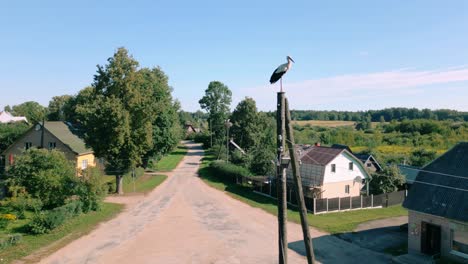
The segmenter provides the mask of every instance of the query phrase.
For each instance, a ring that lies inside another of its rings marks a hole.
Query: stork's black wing
[[[277,72],[279,73],[275,72],[278,70],[276,68],[275,70],[271,76],[270,78],[270,82],[271,84],[275,83],[283,76],[285,72]]]

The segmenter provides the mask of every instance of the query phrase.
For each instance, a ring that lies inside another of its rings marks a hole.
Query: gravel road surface
[[[162,263],[166,264],[177,263],[205,264],[270,263],[277,263],[277,221],[275,217],[259,209],[253,208],[228,196],[224,193],[208,186],[197,177],[197,170],[204,152],[199,144],[187,143],[189,150],[188,154],[166,181],[148,195],[140,198],[132,197],[125,211],[114,219],[101,225],[91,233],[69,244],[41,261],[41,263],[59,264],[64,263],[129,263],[133,264],[144,263]],[[389,260],[381,254],[361,248],[330,235],[311,229],[312,236],[317,238],[316,254],[321,263],[348,263],[344,260],[366,259],[374,263],[385,263]],[[288,252],[289,263],[305,263],[300,225],[288,222],[288,238],[290,248]]]

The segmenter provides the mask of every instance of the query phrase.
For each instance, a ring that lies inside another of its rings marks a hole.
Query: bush
[[[210,164],[210,167],[213,171],[214,175],[221,177],[230,181],[235,182],[238,177],[244,177],[251,176],[251,173],[246,168],[232,164],[224,162],[225,161],[215,161]]]
[[[48,211],[36,213],[32,220],[27,226],[28,231],[33,234],[42,234],[47,233],[61,225],[67,220],[82,213],[82,201],[73,201],[65,205]]]
[[[79,180],[76,190],[76,194],[78,195],[82,205],[82,209],[85,213],[91,211],[91,210],[95,211],[100,209],[101,203],[108,191],[109,186],[106,186],[103,182],[104,178],[101,172],[98,168],[89,168],[83,175]],[[115,187],[115,181],[114,184]]]
[[[4,249],[5,248],[19,243],[22,239],[22,234],[15,233],[15,234],[8,235],[6,238],[0,240],[0,249]]]
[[[8,192],[10,197],[1,202],[1,206],[9,207],[17,213],[18,218],[23,219],[25,218],[25,214],[26,210],[31,210],[37,212],[42,208],[42,203],[39,199],[35,199],[31,197],[31,195],[27,193],[24,187],[18,186],[8,186]]]
[[[46,149],[37,149],[33,148],[26,151],[21,155],[17,157],[14,165],[10,167],[7,173],[11,185],[24,187],[26,192],[35,198],[39,198],[42,202],[45,208],[54,208],[63,205],[68,197],[72,194],[76,180],[74,165],[66,158],[63,152],[54,150],[50,151]]]

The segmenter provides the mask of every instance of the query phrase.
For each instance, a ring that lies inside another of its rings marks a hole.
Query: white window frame
[[[87,159],[83,159],[82,161],[81,168],[82,170],[87,169],[88,165],[88,160]]]
[[[348,167],[350,171],[353,171],[354,169],[354,163],[353,162],[349,162]]]

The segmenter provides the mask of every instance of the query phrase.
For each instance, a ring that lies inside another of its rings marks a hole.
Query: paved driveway
[[[209,187],[200,180],[196,174],[203,152],[198,144],[189,143],[189,152],[179,166],[165,182],[148,195],[127,205],[127,209],[116,218],[99,226],[95,231],[75,241],[41,261],[41,263],[146,263],[201,263],[277,263],[277,222],[276,217],[231,198],[224,193]],[[386,257],[368,250],[361,250],[356,246],[332,236],[312,229],[312,236],[316,237],[316,252],[319,260],[324,263],[349,263],[365,259],[372,260],[372,263],[387,263]],[[292,242],[288,251],[289,263],[306,263],[305,257],[301,254],[303,249],[300,225],[288,222],[288,241]]]

